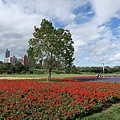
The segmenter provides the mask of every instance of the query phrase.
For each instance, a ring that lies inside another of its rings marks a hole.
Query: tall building
[[[21,57],[21,62],[24,66],[28,66],[29,65],[28,60],[26,55],[25,55]]]
[[[10,51],[7,49],[6,49],[4,58],[4,62],[7,63],[8,61],[9,56],[10,58]]]
[[[4,63],[11,63],[13,65],[16,63],[17,59],[15,56],[10,56],[10,52],[7,48],[5,52]]]
[[[15,56],[11,56],[10,59],[10,63],[13,65],[15,65],[16,61],[17,63],[17,58]]]
[[[4,63],[10,63],[10,57],[6,57],[5,59],[4,57]]]
[[[10,64],[15,65],[16,61],[17,63],[17,58],[14,56],[9,57],[5,58],[5,63],[12,63]]]
[[[10,51],[7,49],[6,48],[5,54],[5,58],[10,57]]]

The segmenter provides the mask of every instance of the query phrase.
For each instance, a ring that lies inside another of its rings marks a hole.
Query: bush
[[[34,72],[28,71],[27,70],[26,74],[32,74]]]
[[[22,69],[21,74],[26,74],[26,72],[27,71],[23,70]]]
[[[59,74],[64,74],[64,71],[60,70],[55,70],[51,72],[54,72],[52,73]]]
[[[48,72],[44,69],[34,69],[33,72],[33,74],[44,74]]]

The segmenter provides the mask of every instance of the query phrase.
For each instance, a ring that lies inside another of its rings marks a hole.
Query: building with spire
[[[13,65],[16,63],[17,59],[15,56],[10,56],[10,52],[7,48],[5,52],[4,63],[11,63]]]
[[[7,49],[6,48],[5,54],[5,58],[10,57],[10,51]]]
[[[7,49],[6,48],[4,59],[4,63],[8,63],[8,59],[10,56],[10,51]]]

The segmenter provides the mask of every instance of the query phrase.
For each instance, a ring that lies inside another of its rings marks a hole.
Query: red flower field
[[[34,80],[0,80],[0,120],[31,120],[55,120],[58,118],[62,120],[71,119],[73,119],[77,117],[81,117],[91,112],[92,111],[96,111],[102,108],[105,103],[115,101],[116,99],[120,99],[120,84],[118,83],[96,82],[75,82],[71,80],[69,82],[67,78],[67,82],[38,82]]]

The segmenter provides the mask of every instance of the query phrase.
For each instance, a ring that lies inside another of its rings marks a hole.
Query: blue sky
[[[107,66],[115,66],[120,65],[120,0],[103,0],[105,1],[99,0],[64,0],[66,1],[60,0],[8,0],[0,0],[0,60],[4,61],[4,52],[7,47],[11,52],[11,56],[14,55],[19,58],[23,55],[27,54],[26,52],[28,48],[28,41],[32,36],[33,31],[35,26],[39,27],[41,22],[43,18],[45,18],[53,23],[54,27],[59,28],[69,29],[72,35],[72,38],[74,41],[75,54],[74,55],[75,58],[74,65],[79,66],[102,66],[103,62]]]

